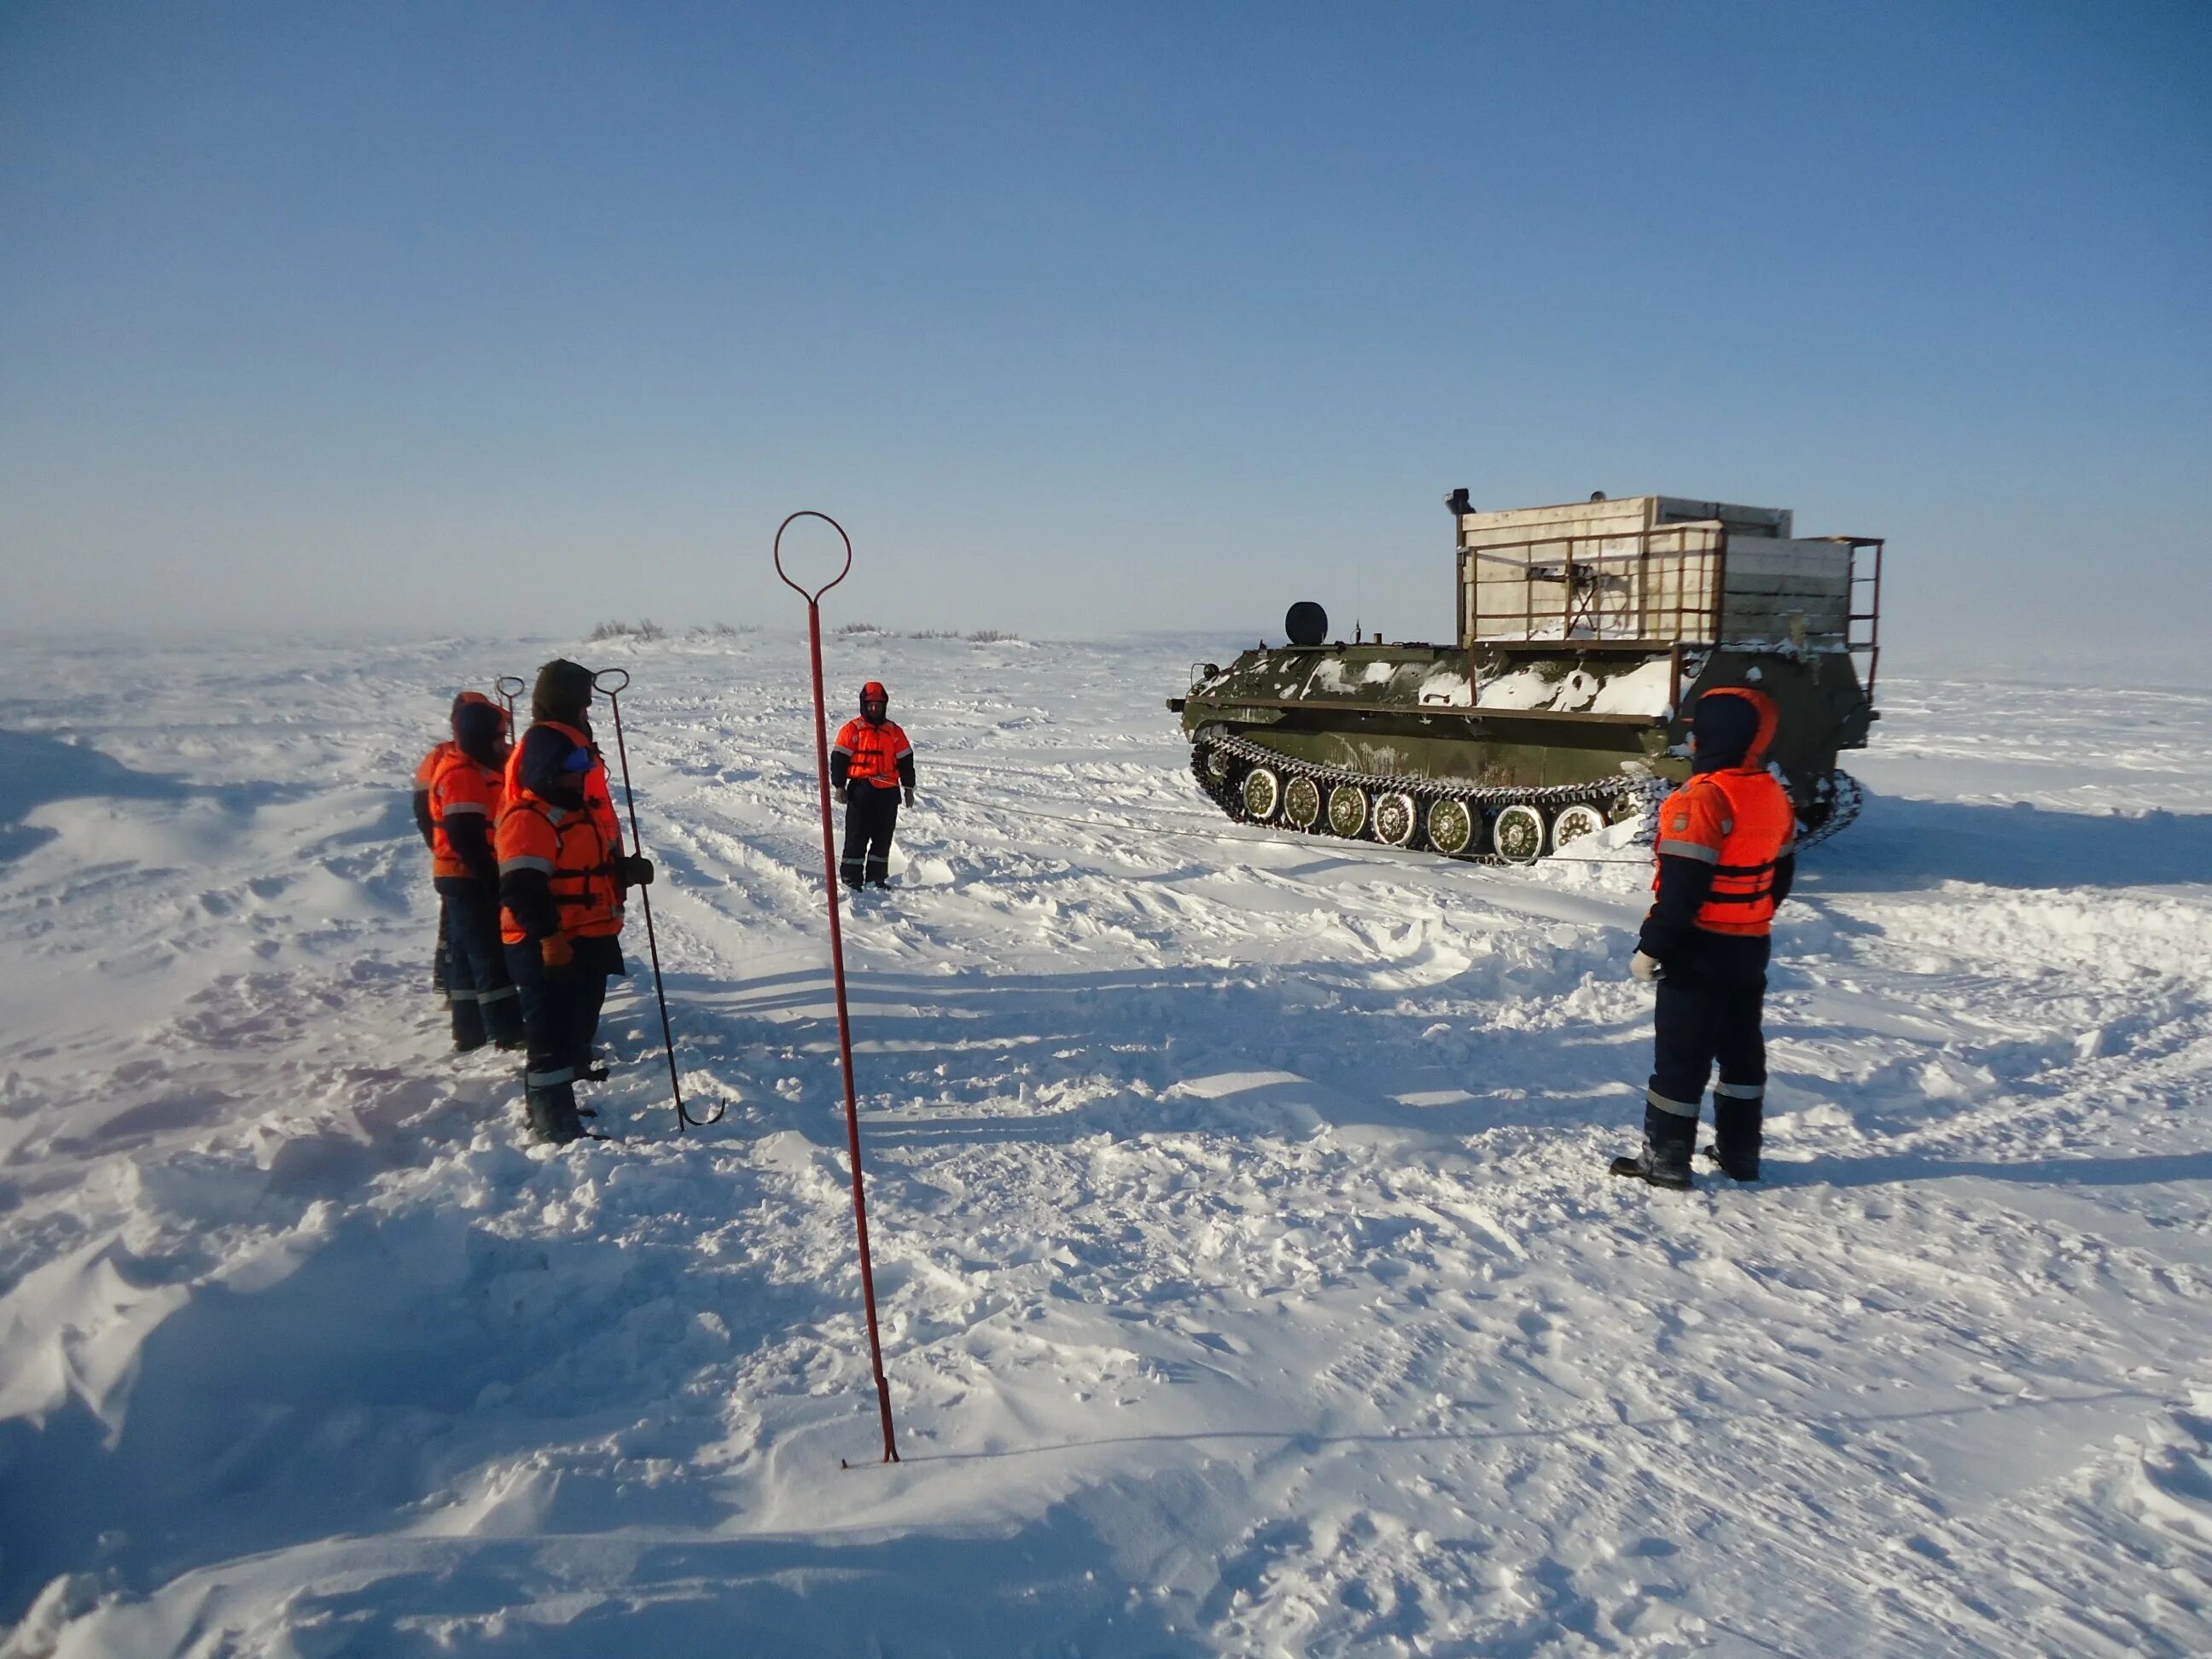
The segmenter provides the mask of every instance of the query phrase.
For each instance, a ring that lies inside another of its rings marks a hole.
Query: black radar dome
[[[1289,642],[1295,646],[1310,647],[1322,645],[1327,638],[1328,628],[1327,613],[1321,605],[1310,601],[1301,601],[1291,605],[1285,614],[1285,629]]]

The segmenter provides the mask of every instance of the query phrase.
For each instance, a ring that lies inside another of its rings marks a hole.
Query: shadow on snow
[[[210,799],[228,811],[248,811],[263,805],[305,794],[305,788],[268,782],[200,787],[166,775],[137,771],[95,748],[37,733],[0,729],[0,864],[14,860],[55,838],[58,832],[23,822],[36,809],[63,799],[95,798],[176,803],[195,799]]]
[[[2138,816],[2108,816],[2045,810],[2028,805],[1997,805],[1874,796],[1857,823],[1800,860],[1800,878],[1809,896],[1917,891],[1954,881],[2013,889],[2155,886],[2212,880],[2212,815],[2149,811]]]

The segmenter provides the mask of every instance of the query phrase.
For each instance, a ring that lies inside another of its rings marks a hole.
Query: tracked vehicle
[[[1328,640],[1328,618],[1317,604],[1293,605],[1285,623],[1289,643],[1194,667],[1187,695],[1167,701],[1182,717],[1199,787],[1233,818],[1286,830],[1428,849],[1456,858],[1525,863],[1646,810],[1689,773],[1686,711],[1702,692],[1721,685],[1755,685],[1778,703],[1780,727],[1769,755],[1796,803],[1803,841],[1834,834],[1858,811],[1860,787],[1835,765],[1839,750],[1863,747],[1874,719],[1883,540],[1854,536],[1796,537],[1791,511],[1652,495],[1507,511],[1476,511],[1463,489],[1446,498],[1455,525],[1457,644]]]

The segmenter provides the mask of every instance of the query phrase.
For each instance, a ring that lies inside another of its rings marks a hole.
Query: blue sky
[[[1166,626],[1271,635],[1294,597],[1409,637],[1449,628],[1449,488],[1504,506],[1654,489],[1796,507],[1804,528],[1893,537],[1892,641],[1917,658],[1962,635],[1979,651],[2190,648],[2206,600],[2204,490],[2212,466],[2212,9],[2196,4],[946,7],[80,5],[10,3],[0,27],[0,626],[549,632],[643,611],[668,623],[787,619],[763,573],[775,522],[798,506],[838,513],[861,548],[849,614],[900,626],[1002,626],[1052,634]]]

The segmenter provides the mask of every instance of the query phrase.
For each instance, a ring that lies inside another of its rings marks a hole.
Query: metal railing
[[[1885,538],[1835,538],[1850,550],[1850,583],[1847,619],[1846,648],[1862,668],[1860,679],[1869,702],[1874,697],[1880,654],[1880,622]]]
[[[1643,530],[1568,533],[1461,550],[1461,629],[1467,646],[1542,640],[1660,647],[1681,641],[1711,642],[1720,638],[1729,535],[1723,526],[1703,523],[1656,526]]]

